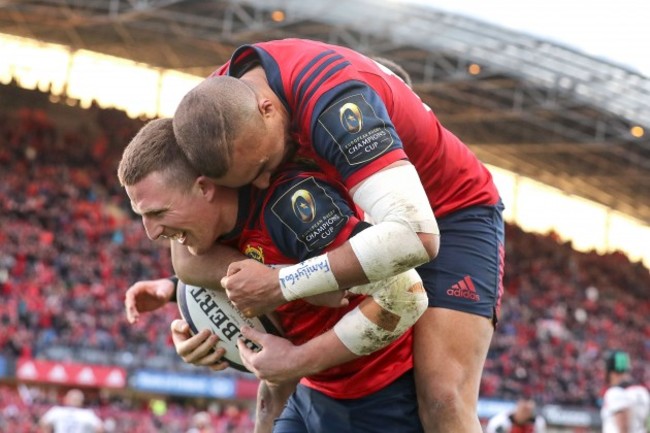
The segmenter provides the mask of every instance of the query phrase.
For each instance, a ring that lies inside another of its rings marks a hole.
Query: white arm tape
[[[415,270],[409,271],[379,282],[353,287],[350,291],[355,293],[372,294],[373,300],[385,310],[399,316],[399,321],[393,330],[388,330],[379,326],[366,317],[358,307],[346,314],[333,328],[337,336],[348,349],[357,355],[363,355],[371,353],[384,347],[404,334],[417,320],[424,312],[428,305],[428,298],[421,285],[421,279]]]
[[[402,333],[409,327],[413,325],[421,315],[425,312],[428,305],[428,297],[422,285],[422,281],[420,275],[413,269],[389,278],[376,282],[353,287],[348,290],[352,293],[363,294],[368,294],[372,296],[376,303],[384,309],[401,317],[400,321],[395,331]]]
[[[353,237],[350,241],[352,247],[369,281],[377,281],[422,264],[430,260],[427,252],[417,234],[422,233],[439,234],[438,226],[429,202],[414,166],[407,164],[381,171],[364,180],[353,196],[354,200],[376,224]]]
[[[430,260],[429,256],[417,234],[401,223],[386,221],[366,229],[352,237],[349,242],[367,278],[371,282],[379,281],[423,264]]]
[[[327,292],[339,290],[339,286],[331,270],[327,254],[325,254],[309,259],[295,265],[285,267],[279,270],[279,277],[280,287],[284,296],[287,301],[292,301],[298,299]]]
[[[357,306],[337,322],[333,328],[334,332],[344,345],[353,353],[360,356],[368,354],[384,347],[399,337],[392,332],[378,326],[367,318]]]
[[[353,199],[368,215],[375,224],[387,221],[397,222],[403,224],[414,232],[418,233],[439,234],[438,226],[429,201],[418,174],[413,165],[409,164],[395,167],[375,173],[363,181],[353,195]]]

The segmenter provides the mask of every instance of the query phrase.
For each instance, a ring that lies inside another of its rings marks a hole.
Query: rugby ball
[[[210,329],[220,340],[216,347],[223,347],[226,351],[224,358],[229,362],[230,366],[240,371],[248,372],[241,359],[239,350],[236,343],[242,336],[240,329],[243,325],[247,325],[259,331],[280,335],[278,328],[274,325],[269,317],[264,315],[252,318],[247,318],[232,304],[223,290],[214,290],[186,284],[178,280],[177,289],[177,301],[181,316],[188,323],[192,333],[197,333],[204,329]],[[254,351],[259,351],[262,347],[249,340],[245,340],[246,345]]]

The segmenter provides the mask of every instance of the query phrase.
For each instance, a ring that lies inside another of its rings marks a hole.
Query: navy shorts
[[[388,386],[368,396],[356,399],[334,399],[320,392],[300,384],[289,399],[285,408],[274,424],[273,433],[384,433],[388,432],[411,433],[422,433],[423,429],[418,414],[418,408],[413,373],[411,369]]]
[[[432,261],[417,268],[429,298],[429,307],[439,307],[462,311],[490,318],[496,325],[503,289],[504,247],[505,238],[503,216],[503,205],[500,201],[496,206],[475,206],[458,211],[438,219],[440,234],[440,247],[438,256]]]

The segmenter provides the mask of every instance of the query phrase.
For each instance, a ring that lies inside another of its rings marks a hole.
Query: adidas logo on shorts
[[[469,275],[464,277],[464,278],[451,286],[447,291],[447,295],[455,297],[464,298],[474,301],[479,301],[480,297],[476,291],[475,287]]]

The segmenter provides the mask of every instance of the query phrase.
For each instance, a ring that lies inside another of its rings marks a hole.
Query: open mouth
[[[184,232],[177,232],[171,235],[161,235],[162,238],[167,239],[177,242],[184,246],[187,239],[187,234]]]

